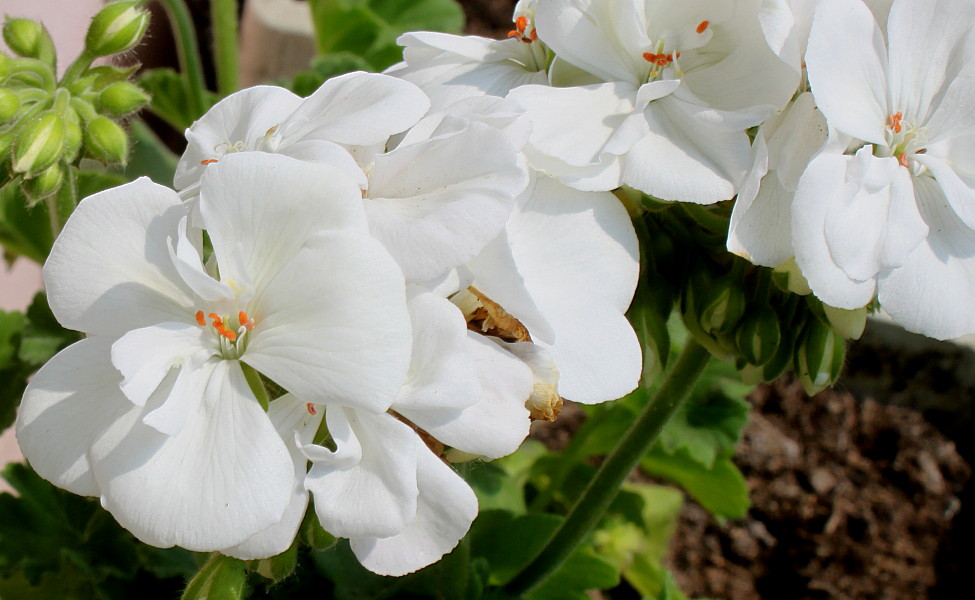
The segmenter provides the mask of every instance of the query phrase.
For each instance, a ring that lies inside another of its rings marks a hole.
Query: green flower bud
[[[68,110],[65,117],[66,129],[64,147],[64,161],[70,163],[74,162],[78,155],[81,149],[83,140],[83,133],[79,116],[74,110]]]
[[[808,395],[812,395],[821,391],[836,381],[840,374],[845,356],[845,340],[817,318],[811,317],[807,323],[797,342],[795,357],[795,369]]]
[[[33,203],[43,199],[57,192],[60,188],[64,180],[64,167],[60,164],[56,164],[42,172],[35,177],[24,180],[24,189]]]
[[[866,307],[850,310],[842,309],[823,304],[824,313],[834,331],[838,334],[847,339],[859,339],[865,329],[866,323],[867,311]]]
[[[12,119],[18,114],[20,107],[20,101],[17,95],[9,90],[0,88],[0,125],[1,125]]]
[[[85,43],[86,51],[95,56],[105,56],[126,51],[136,45],[141,39],[149,23],[149,13],[140,6],[140,2],[128,1],[110,4],[100,11],[93,19],[87,33]]]
[[[128,138],[123,129],[115,122],[105,117],[99,116],[88,122],[85,134],[85,147],[89,156],[106,163],[125,163],[128,155]]]
[[[710,332],[727,332],[732,330],[742,318],[746,307],[746,300],[744,292],[735,282],[726,278],[713,281],[711,288],[706,291],[707,295],[702,298],[705,304],[700,314],[700,322],[703,329]]]
[[[53,41],[46,29],[40,23],[24,18],[8,18],[4,23],[2,32],[4,40],[10,49],[22,57],[38,59],[53,66],[56,53]]]
[[[13,68],[13,61],[5,52],[0,52],[0,80],[4,79],[12,72]]]
[[[15,144],[13,166],[14,172],[23,173],[31,177],[47,169],[56,163],[63,154],[66,129],[64,121],[53,111],[47,111],[28,121],[20,127]]]
[[[0,156],[5,156],[12,146],[15,135],[15,131],[13,130],[4,132],[0,132]],[[4,166],[8,164],[9,160],[0,160],[0,166]],[[0,177],[0,181],[2,181],[3,177]]]
[[[746,316],[736,329],[736,344],[742,357],[750,364],[758,366],[769,362],[776,353],[781,342],[782,336],[778,317],[775,311],[769,306],[761,306]]]
[[[773,269],[773,281],[781,290],[804,296],[811,294],[812,290],[797,264],[794,258]]]
[[[150,98],[139,86],[129,82],[122,81],[111,84],[103,89],[96,100],[96,107],[101,113],[111,116],[121,116],[131,113],[146,104]]]

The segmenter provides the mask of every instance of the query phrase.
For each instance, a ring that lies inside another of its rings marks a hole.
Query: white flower
[[[308,98],[302,99],[285,89],[269,86],[258,86],[246,89],[224,98],[186,130],[187,147],[178,164],[174,184],[178,191],[194,190],[207,166],[232,153],[255,151],[282,154],[305,161],[330,164],[344,170],[360,184],[364,184],[364,177],[341,146],[361,146],[384,143],[389,136],[406,130],[428,111],[429,99],[413,85],[389,76],[357,72],[329,79]]]
[[[832,131],[854,138],[849,153],[824,152],[813,160],[799,181],[793,211],[793,233],[797,261],[814,292],[826,303],[843,308],[860,308],[877,295],[883,308],[905,327],[940,339],[975,332],[975,316],[969,308],[975,299],[975,141],[975,4],[962,0],[896,0],[891,7],[887,27],[887,44],[871,11],[863,3],[823,0],[817,9],[806,58],[812,92]]]
[[[610,190],[624,184],[663,199],[709,203],[733,197],[749,166],[749,142],[744,130],[757,124],[789,100],[800,78],[794,39],[773,51],[766,39],[768,32],[791,40],[792,14],[782,2],[753,0],[728,1],[698,0],[539,0],[534,16],[538,37],[556,53],[550,80],[559,87],[521,86],[508,95],[526,108],[535,127],[525,152],[534,167],[582,190]]]
[[[409,362],[411,339],[402,275],[390,256],[368,233],[358,186],[339,171],[280,156],[252,153],[228,157],[208,168],[201,182],[199,207],[214,254],[204,267],[200,257],[201,232],[187,226],[188,210],[176,193],[143,179],[93,196],[81,203],[58,238],[43,272],[52,309],[63,326],[86,333],[89,337],[56,355],[36,376],[26,392],[16,425],[24,453],[42,476],[72,492],[100,496],[102,504],[128,529],[146,543],[205,551],[236,547],[279,521],[291,499],[295,468],[287,449],[245,379],[250,368],[311,403],[340,403],[370,411],[386,411],[400,389]]]

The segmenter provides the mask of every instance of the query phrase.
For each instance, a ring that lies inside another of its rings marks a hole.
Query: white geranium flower
[[[822,0],[815,15],[806,61],[812,92],[831,129],[854,138],[847,155],[825,151],[813,160],[798,183],[793,211],[793,233],[797,261],[814,292],[827,303],[842,308],[858,308],[877,295],[883,307],[906,328],[940,338],[975,332],[975,316],[968,308],[975,299],[975,161],[975,5],[964,0],[895,0],[887,24],[887,43],[869,8],[860,2]]]
[[[354,162],[341,146],[362,146],[384,143],[389,136],[406,130],[423,116],[430,106],[428,98],[413,85],[385,75],[356,72],[329,79],[308,98],[302,99],[286,89],[269,86],[258,86],[246,89],[224,98],[186,130],[187,147],[177,167],[174,184],[178,191],[194,190],[207,166],[232,153],[257,151],[285,155],[310,162],[331,164],[344,170],[362,185],[366,177],[357,170]]]
[[[24,454],[43,477],[75,493],[97,496],[124,527],[149,544],[205,551],[236,547],[280,521],[291,499],[296,466],[248,383],[248,371],[256,371],[311,403],[340,403],[367,411],[385,412],[399,391],[408,366],[412,339],[401,272],[383,248],[368,233],[358,186],[339,171],[280,156],[251,153],[227,157],[207,169],[201,183],[199,208],[214,254],[205,267],[200,258],[200,232],[187,227],[188,210],[176,193],[143,179],[87,198],[69,219],[43,270],[52,310],[65,327],[84,332],[89,337],[58,354],[36,376],[26,392],[16,426]]]
[[[731,198],[749,168],[749,142],[744,130],[759,123],[789,100],[799,80],[797,41],[790,33],[794,17],[782,0],[539,0],[534,14],[538,37],[556,53],[550,79],[557,87],[530,85],[515,89],[508,95],[526,108],[535,127],[525,152],[534,167],[582,190],[610,190],[624,184],[664,199],[709,203]],[[773,34],[777,47],[773,50],[768,41]]]

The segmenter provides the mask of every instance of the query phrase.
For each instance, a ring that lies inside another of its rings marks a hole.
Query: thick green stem
[[[221,96],[227,96],[237,91],[239,86],[238,45],[238,5],[237,0],[210,0],[210,9],[213,34],[213,51],[216,70],[217,84],[217,90]]]
[[[540,552],[506,587],[506,591],[516,596],[530,592],[555,572],[575,550],[599,521],[617,494],[622,483],[656,441],[660,432],[678,408],[689,396],[695,382],[702,373],[710,358],[709,352],[691,337],[683,351],[671,368],[661,387],[641,412],[630,428],[606,458],[561,525],[553,534]]]
[[[160,0],[161,4],[166,8],[176,37],[178,54],[181,70],[187,81],[191,107],[194,113],[194,119],[203,115],[209,107],[206,95],[206,88],[198,42],[190,12],[184,0]]]
[[[96,57],[85,50],[75,60],[66,70],[60,81],[61,87],[68,87],[73,83],[89,68]]]

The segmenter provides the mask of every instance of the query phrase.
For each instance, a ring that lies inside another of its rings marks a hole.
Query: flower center
[[[530,22],[528,15],[520,15],[515,20],[515,29],[508,32],[507,37],[511,38],[515,38],[525,43],[531,43],[538,40],[537,32],[532,22],[530,30],[529,27]]]
[[[255,321],[244,311],[238,311],[235,321],[230,315],[219,315],[214,312],[207,315],[200,309],[195,315],[195,319],[198,325],[205,328],[211,328],[216,333],[221,355],[228,359],[237,359],[243,354],[247,344],[247,333],[254,329]],[[207,325],[207,318],[211,320]]]
[[[888,149],[882,155],[896,157],[902,166],[909,169],[915,175],[922,175],[927,168],[913,160],[913,155],[924,154],[926,150],[923,145],[925,131],[909,122],[904,120],[902,112],[898,111],[887,118],[886,124]]]
[[[219,158],[227,154],[245,151],[265,151],[274,152],[276,149],[276,145],[272,139],[280,125],[275,125],[266,131],[263,137],[259,139],[250,148],[242,139],[234,142],[225,141],[218,144],[212,149],[217,158],[211,158],[202,160],[201,165],[206,165],[218,162]]]
[[[642,54],[643,59],[648,62],[650,66],[646,76],[646,81],[653,81],[660,78],[664,75],[665,68],[670,67],[674,76],[680,77],[685,73],[681,70],[678,60],[681,55],[680,51],[673,49],[669,52],[665,51],[668,42],[661,36],[652,47],[652,50]],[[686,46],[685,49],[695,49],[707,43],[710,38],[709,31],[710,21],[704,19],[693,28],[694,34],[671,32],[677,40],[675,45]]]

